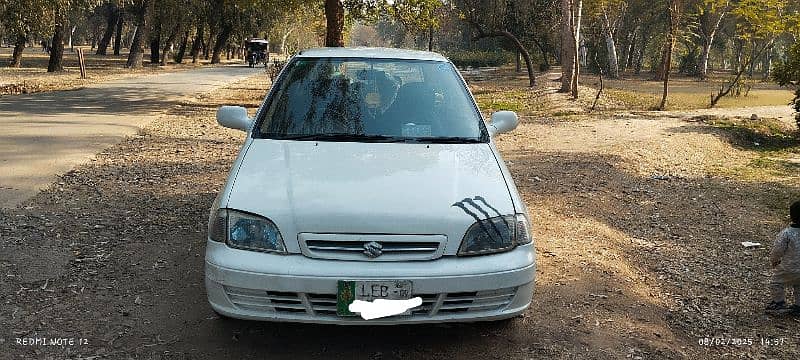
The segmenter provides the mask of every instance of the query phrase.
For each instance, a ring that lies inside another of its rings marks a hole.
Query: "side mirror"
[[[223,106],[218,109],[216,117],[218,124],[224,127],[238,130],[247,131],[249,130],[252,124],[253,120],[248,117],[247,111],[244,107],[236,106]]]
[[[492,136],[503,133],[508,132],[515,129],[518,125],[519,121],[518,117],[516,113],[512,111],[498,111],[493,113],[491,117],[491,122],[488,127],[489,132]]]

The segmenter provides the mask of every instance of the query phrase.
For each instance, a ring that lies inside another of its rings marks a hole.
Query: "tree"
[[[54,72],[63,71],[63,59],[65,34],[68,26],[66,13],[67,9],[64,8],[63,4],[58,1],[54,2],[54,18],[55,24],[52,38],[47,72]]]
[[[326,28],[325,47],[344,47],[344,6],[341,0],[325,0],[324,4],[326,21]]]
[[[698,60],[698,76],[702,79],[706,79],[708,75],[708,64],[711,47],[715,38],[717,30],[720,26],[723,19],[730,9],[730,0],[701,0],[696,7],[698,18],[698,34],[701,44],[701,54]]]
[[[478,0],[463,0],[456,3],[458,9],[463,20],[470,25],[476,32],[475,39],[503,37],[513,46],[513,48],[521,54],[525,62],[529,78],[529,86],[534,87],[536,81],[529,52],[516,35],[509,31],[509,20],[513,18],[513,14],[509,13],[508,9],[513,7],[509,6],[512,1]]]
[[[433,51],[433,37],[434,31],[440,27],[439,19],[441,16],[441,11],[444,7],[442,0],[396,0],[388,6],[389,14],[401,23],[410,33],[416,33],[427,32],[428,38],[428,51]]]
[[[228,4],[223,0],[215,0],[213,4],[213,13],[218,14],[216,39],[212,50],[211,63],[216,64],[221,61],[221,53],[234,30],[234,19],[237,15],[237,11],[241,9],[235,5]]]
[[[114,45],[114,55],[120,55],[122,46],[122,36],[124,23],[125,13],[124,9],[120,6],[118,13],[115,38]]]
[[[591,13],[593,13],[593,18],[600,22],[600,26],[606,47],[607,63],[607,76],[610,78],[619,78],[619,59],[617,53],[615,35],[618,29],[620,23],[626,12],[628,3],[624,0],[598,0],[586,4],[592,6]]]
[[[14,46],[12,55],[12,59],[9,66],[14,67],[20,67],[22,63],[22,57],[25,46],[28,41],[44,34],[49,31],[52,26],[52,17],[41,15],[49,12],[49,2],[45,0],[14,0],[12,1],[0,1],[0,16],[2,16],[2,25],[6,33],[11,36]]]
[[[790,86],[795,88],[794,97],[792,101],[792,104],[796,113],[795,117],[798,130],[800,130],[800,43],[794,42],[787,52],[785,60],[778,62],[775,66],[772,74],[773,80],[777,82],[780,86]],[[798,136],[800,136],[800,132],[798,132]]]
[[[675,45],[679,25],[682,14],[682,0],[669,0],[667,12],[668,17],[666,37],[664,48],[663,71],[663,87],[662,98],[658,108],[660,110],[665,110],[667,103],[669,88],[669,84],[672,61],[672,56]]]
[[[106,55],[108,47],[114,34],[114,32],[119,21],[118,17],[121,17],[121,12],[116,3],[109,1],[103,5],[103,12],[107,20],[105,29],[103,35],[98,44],[96,55]]]
[[[561,42],[562,46],[561,57],[562,76],[560,92],[571,93],[574,99],[578,99],[578,89],[580,69],[579,52],[579,48],[581,32],[581,24],[583,3],[582,0],[561,0],[562,21],[561,32]]]
[[[131,44],[127,61],[126,67],[131,68],[139,68],[143,66],[144,40],[148,37],[149,27],[148,17],[150,10],[150,0],[139,0],[134,7],[135,21],[134,37]]]
[[[800,32],[800,15],[797,8],[798,4],[789,0],[742,0],[730,11],[738,20],[736,24],[737,32],[743,49],[746,45],[750,47],[750,55],[738,68],[733,79],[725,84],[721,90],[712,98],[710,106],[714,107],[721,98],[729,94],[733,88],[739,85],[743,75],[751,66],[766,50],[771,48],[776,38],[782,34],[792,34],[795,38]]]

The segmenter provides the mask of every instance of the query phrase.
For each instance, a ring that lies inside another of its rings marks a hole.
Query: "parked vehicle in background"
[[[221,315],[245,319],[344,324],[388,324],[505,319],[524,312],[531,303],[536,264],[527,211],[492,138],[517,127],[517,114],[509,111],[496,112],[487,126],[456,67],[443,56],[429,52],[374,48],[329,48],[303,51],[289,60],[254,119],[241,107],[221,107],[216,118],[222,126],[249,132],[225,186],[211,207],[205,266],[205,282],[210,306]],[[348,306],[355,300],[406,300],[419,297],[422,304],[396,316],[367,320],[357,317]]]
[[[259,64],[264,64],[264,66],[267,66],[269,59],[268,50],[269,52],[269,44],[268,40],[262,39],[258,39],[254,38],[246,40],[245,45],[247,52],[246,57],[249,67],[254,67]]]

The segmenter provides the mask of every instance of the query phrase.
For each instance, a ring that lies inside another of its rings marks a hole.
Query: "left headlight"
[[[246,250],[286,253],[286,250],[282,237],[277,227],[273,222],[266,218],[238,211],[227,209],[220,209],[210,216],[208,233],[211,240],[221,242],[225,242],[231,247]]]
[[[508,251],[519,245],[531,243],[532,239],[529,229],[529,224],[527,218],[524,214],[516,214],[496,217],[478,221],[471,226],[464,235],[458,254],[460,256],[478,255]]]

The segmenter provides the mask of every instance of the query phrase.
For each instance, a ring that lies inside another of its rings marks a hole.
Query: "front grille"
[[[255,311],[263,311],[268,310],[279,312],[306,312],[306,306],[298,293],[292,292],[285,292],[267,291],[226,286],[225,290],[231,302],[238,307],[246,310]]]
[[[300,233],[298,237],[303,254],[311,258],[363,261],[398,261],[431,260],[441,257],[446,243],[446,236],[440,235],[383,235],[361,234],[332,234]],[[369,257],[367,249],[370,243],[378,244],[378,252]]]
[[[267,291],[225,286],[225,290],[232,303],[238,307],[250,311],[288,313],[302,313],[313,316],[320,316],[337,317],[336,308],[337,300],[335,294],[323,294]],[[440,315],[501,310],[510,304],[516,292],[517,287],[486,291],[428,294],[413,294],[422,298],[422,305],[412,310],[411,317],[431,317]],[[353,317],[357,321],[361,318]]]

